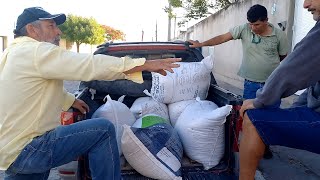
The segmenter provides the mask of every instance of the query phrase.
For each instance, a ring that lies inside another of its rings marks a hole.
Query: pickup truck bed
[[[241,96],[232,93],[218,86],[212,73],[211,76],[211,83],[208,94],[207,99],[214,102],[219,106],[229,105],[233,106],[232,112],[227,118],[225,125],[225,151],[223,157],[218,165],[208,170],[204,170],[201,164],[184,157],[182,163],[182,175],[183,179],[193,179],[197,180],[210,179],[236,179],[235,167],[235,155],[238,151],[238,135],[242,125],[239,115],[239,111],[242,100]],[[167,58],[173,57],[182,59],[182,62],[200,62],[204,58],[201,53],[201,49],[190,48],[188,42],[125,42],[121,43],[107,43],[100,45],[94,54],[101,54],[119,57],[144,58],[148,60]],[[144,84],[138,84],[128,80],[105,81],[99,81],[81,82],[77,97],[85,101],[90,107],[90,111],[84,119],[88,119],[92,116],[93,112],[103,104],[103,99],[108,93],[113,100],[117,99],[122,95],[126,95],[124,102],[129,108],[137,97],[145,96],[142,90],[146,89],[150,91],[152,83],[152,77],[150,72],[143,72]],[[84,156],[78,159],[78,166],[77,171],[73,171],[76,175],[77,179],[86,180],[91,179],[87,158]],[[124,180],[135,179],[149,179],[136,172],[122,156],[121,160],[122,164],[122,176]],[[92,97],[93,89],[97,91]],[[65,168],[60,170],[68,172]],[[77,118],[75,120],[81,120]]]
[[[231,113],[227,118],[225,125],[225,152],[224,156],[220,162],[217,166],[208,170],[204,170],[201,164],[184,157],[182,163],[182,169],[183,179],[189,180],[206,179],[215,180],[215,179],[219,180],[236,179],[236,175],[234,172],[235,163],[234,156],[234,152],[237,151],[237,128],[236,126],[239,121],[239,115],[238,111],[242,102],[242,98],[239,96],[225,90],[214,84],[213,83],[210,87],[207,99],[214,102],[219,106],[227,105],[225,104],[233,105],[233,109]],[[105,95],[96,94],[92,101],[92,96],[88,88],[85,88],[77,97],[85,101],[90,107],[92,113],[88,113],[86,118],[90,118],[92,114],[103,102],[102,100]],[[137,180],[139,179],[144,180],[151,179],[138,174],[125,160],[122,156],[122,176],[124,180],[128,180],[132,179]],[[90,172],[88,166],[87,158],[85,156],[80,158],[79,157],[78,175],[78,179],[86,180],[90,179]],[[123,102],[130,107],[132,103],[136,97],[128,97],[124,98],[128,100]],[[118,96],[114,96],[115,100]]]

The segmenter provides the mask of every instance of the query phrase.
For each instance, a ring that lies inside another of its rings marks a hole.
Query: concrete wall
[[[198,40],[201,42],[205,41],[217,35],[228,32],[231,27],[247,23],[246,14],[248,10],[252,5],[257,4],[263,5],[267,8],[268,12],[269,21],[277,27],[279,27],[277,23],[285,21],[287,26],[285,31],[288,35],[288,38],[291,39],[294,7],[294,1],[290,0],[249,0],[233,5],[212,15],[209,17],[191,27],[186,32],[179,35],[179,39],[185,40],[189,39]],[[241,64],[242,54],[242,46],[240,40],[233,41],[230,41],[226,43],[212,47],[203,47],[202,52],[204,56],[214,53],[215,59],[213,72],[215,77],[218,81],[222,81],[242,89],[243,87],[243,79],[237,75],[237,73]],[[273,7],[274,11],[271,11]]]
[[[13,38],[13,22],[11,25],[10,23],[6,17],[0,17],[0,55],[8,45],[8,41],[12,40]]]

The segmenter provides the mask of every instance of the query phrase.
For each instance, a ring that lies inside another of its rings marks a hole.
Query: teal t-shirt
[[[243,50],[243,57],[241,66],[238,75],[248,80],[256,82],[265,82],[274,69],[280,64],[280,55],[286,55],[288,52],[288,40],[286,34],[282,31],[271,24],[269,24],[273,30],[271,35],[267,36],[261,36],[253,33],[248,23],[229,29],[234,39],[241,39]]]

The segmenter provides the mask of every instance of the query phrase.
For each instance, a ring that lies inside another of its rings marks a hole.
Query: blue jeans
[[[243,98],[246,99],[254,99],[256,98],[256,94],[257,90],[263,87],[265,83],[263,82],[255,82],[247,80],[245,80],[244,83],[244,87]],[[280,107],[281,101],[280,99],[278,102],[271,106],[269,107],[276,107],[274,108]]]
[[[251,109],[246,111],[249,118],[255,127],[259,135],[263,141],[267,145],[279,145],[294,148],[301,149],[320,154],[320,145],[319,141],[320,133],[320,113],[316,112],[312,109],[305,107],[297,107],[293,108],[284,109],[276,108],[269,108]]]
[[[66,126],[60,126],[55,129],[33,139],[30,143],[26,145],[17,158],[5,172],[5,180],[34,180],[47,179],[51,168],[53,168],[65,164],[74,160],[81,155],[87,154],[88,156],[92,179],[101,180],[118,180],[121,178],[120,171],[120,163],[118,149],[116,140],[115,129],[112,123],[106,119],[98,118],[79,122]]]

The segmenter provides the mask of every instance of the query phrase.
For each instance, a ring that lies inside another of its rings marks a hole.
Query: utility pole
[[[171,21],[172,7],[169,1],[169,5],[168,20],[168,41],[172,40],[171,39]]]
[[[157,22],[156,20],[156,25],[155,36],[155,40],[157,43]]]
[[[143,43],[144,35],[144,30],[142,28],[142,33],[141,40]]]
[[[174,19],[174,38],[176,38],[176,18],[177,18],[175,14]]]

